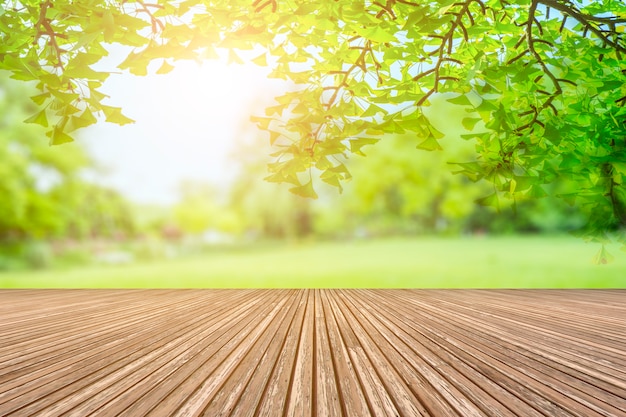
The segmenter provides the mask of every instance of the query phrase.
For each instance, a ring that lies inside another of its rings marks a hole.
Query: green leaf
[[[260,66],[267,66],[267,57],[265,52],[257,57],[252,59],[252,62]]]
[[[481,118],[474,118],[468,117],[462,119],[462,124],[464,128],[470,131],[474,129],[474,128],[477,123],[478,122],[482,120]]]
[[[254,116],[250,116],[250,121],[257,124],[257,126],[261,129],[265,130],[269,128],[269,125],[273,119],[270,117],[264,117],[256,116],[252,115]]]
[[[423,10],[419,10],[411,13],[407,16],[406,22],[403,27],[402,29],[404,30],[411,29],[415,26],[426,17],[426,16]]]
[[[68,104],[60,108],[56,113],[57,115],[62,116],[69,116],[79,112],[81,110],[77,108],[77,107],[70,104]]]
[[[55,126],[53,130],[46,133],[47,136],[51,138],[50,145],[59,145],[72,142],[75,140],[71,136],[65,133],[61,127]]]
[[[325,157],[323,157],[319,159],[315,165],[316,168],[323,171],[327,170],[332,167],[332,163]],[[323,172],[322,177],[324,174]]]
[[[269,130],[270,137],[269,139],[270,145],[274,145],[274,144],[276,141],[281,135],[281,133],[274,131]]]
[[[467,106],[471,106],[472,104],[471,102],[465,94],[462,94],[458,96],[447,100],[449,102],[458,105]]]
[[[526,176],[514,176],[516,177],[510,181],[515,181],[515,190],[518,192],[524,191],[529,189],[534,185],[536,185],[539,179],[538,177]]]
[[[369,145],[377,143],[380,139],[374,138],[356,138],[350,140],[350,148],[351,152],[362,156],[366,156],[365,155],[360,149],[364,146]]]
[[[92,69],[87,65],[83,65],[77,66],[72,63],[73,65],[67,68],[65,72],[65,76],[72,78],[81,78],[93,80],[103,81],[108,78],[108,73],[96,71]]]
[[[327,170],[340,174],[345,180],[352,178],[352,177],[347,167],[343,163],[339,163],[339,164]]]
[[[44,92],[46,93],[43,93],[33,96],[30,97],[32,101],[39,105],[42,105],[45,101],[47,99],[50,97],[50,93],[48,92]]]
[[[443,149],[438,142],[433,136],[429,136],[428,138],[416,146],[417,149],[427,150],[428,151],[443,150]]]
[[[377,25],[369,28],[364,28],[358,27],[355,29],[358,34],[365,38],[376,42],[383,43],[395,41],[396,37],[392,33],[385,31],[381,26]]]
[[[482,112],[489,112],[493,111],[498,110],[498,106],[495,104],[495,100],[493,100],[483,99],[481,103],[476,108],[477,111]]]
[[[72,51],[75,51],[81,49],[79,48],[87,47],[95,41],[97,40],[97,39],[100,35],[100,31],[96,31],[96,32],[82,34],[78,39],[78,40],[72,48]]]
[[[362,117],[367,117],[374,116],[378,113],[380,113],[387,114],[388,112],[384,109],[381,107],[374,104],[370,104],[369,106],[361,116]]]
[[[310,181],[305,184],[300,186],[290,188],[289,191],[290,191],[295,194],[302,197],[315,199],[319,198],[313,187],[312,181]]]
[[[603,244],[601,248],[598,252],[593,258],[593,262],[598,265],[607,264],[613,261],[614,260],[614,256],[607,251],[604,245]]]
[[[84,128],[97,122],[97,118],[94,116],[89,108],[86,108],[80,116],[71,116],[71,122],[74,129]]]
[[[552,144],[557,145],[561,142],[561,140],[563,133],[558,128],[554,127],[552,123],[548,123],[545,128],[544,131],[544,137],[548,139]]]
[[[287,183],[292,184],[297,186],[301,185],[296,175],[291,173],[276,172],[266,177],[265,176],[264,180],[269,182],[280,183]]]
[[[293,13],[298,16],[303,16],[308,15],[318,10],[320,7],[319,5],[313,2],[309,3],[304,3],[299,6]]]
[[[168,62],[164,60],[161,66],[156,72],[156,74],[166,74],[170,72],[175,68],[174,66],[169,64]]]
[[[562,156],[562,160],[560,164],[559,163],[559,168],[565,170],[573,168],[577,168],[580,167],[582,161],[577,157],[571,154],[566,154]]]
[[[103,105],[102,109],[105,115],[107,122],[114,123],[119,125],[123,125],[131,123],[134,123],[134,120],[127,117],[121,113],[121,108]]]
[[[341,194],[343,190],[340,180],[344,179],[342,175],[330,169],[326,169],[321,175],[320,178],[325,182],[330,185],[334,186],[338,188]],[[331,165],[329,161],[328,165]]]
[[[48,121],[46,113],[46,109],[44,109],[30,117],[24,120],[25,123],[31,123],[38,124],[45,127],[48,127]]]
[[[430,125],[429,124],[428,129],[432,136],[436,139],[440,139],[444,137],[445,135],[434,127],[435,126]]]
[[[108,10],[106,10],[103,15],[102,23],[104,35],[104,40],[109,43],[113,41],[113,38],[116,32],[115,21],[112,13]]]
[[[557,197],[561,198],[569,205],[573,207],[579,194],[577,191],[573,193],[557,194]]]
[[[128,69],[131,74],[140,76],[144,76],[148,74],[147,68],[150,60],[138,58],[138,54],[131,53],[124,62],[118,65],[118,68],[123,69]]]
[[[495,193],[490,194],[490,195],[480,198],[476,200],[476,203],[483,206],[490,206],[494,207],[499,210],[499,199],[497,194]]]
[[[90,100],[92,99],[98,103],[102,102],[105,98],[109,98],[109,96],[98,91],[94,88],[92,87],[90,91]]]
[[[322,181],[323,181],[328,184],[334,186],[338,188],[340,193],[342,193],[343,189],[339,177],[336,175],[330,175],[326,176],[321,176]]]
[[[529,197],[536,198],[543,198],[547,196],[547,194],[540,185],[533,185],[530,189],[527,194]]]

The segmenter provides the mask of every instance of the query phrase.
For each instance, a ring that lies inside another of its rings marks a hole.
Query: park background
[[[494,186],[456,174],[454,163],[475,159],[474,143],[461,139],[463,110],[447,104],[441,96],[428,111],[433,124],[447,136],[440,142],[445,149],[430,152],[416,149],[417,139],[405,135],[385,136],[378,144],[361,149],[367,157],[355,155],[347,162],[352,177],[341,192],[320,182],[316,185],[319,199],[304,199],[289,192],[289,185],[265,182],[271,151],[267,137],[250,122],[250,115],[263,114],[275,97],[292,86],[268,80],[263,70],[247,64],[234,64],[225,57],[209,64],[183,63],[169,74],[137,77],[127,74],[112,75],[104,89],[136,122],[119,127],[101,122],[80,132],[78,142],[51,147],[41,126],[22,123],[37,109],[28,97],[36,93],[32,86],[0,74],[0,261],[0,287],[386,287],[625,287],[626,256],[617,245],[604,247],[574,236],[585,223],[585,214],[555,195],[573,192],[567,183],[554,182],[545,197],[487,205],[481,200]],[[607,265],[593,261],[608,259]]]

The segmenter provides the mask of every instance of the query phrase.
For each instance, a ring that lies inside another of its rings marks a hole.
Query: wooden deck
[[[486,416],[626,416],[626,290],[4,290],[0,292],[0,416],[85,416],[90,414],[109,416],[198,416]]]

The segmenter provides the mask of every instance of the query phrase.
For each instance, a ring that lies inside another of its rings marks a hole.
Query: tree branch
[[[465,14],[470,15],[469,7],[473,1],[479,4],[484,14],[486,11],[485,5],[479,0],[468,0],[463,3],[455,3],[454,6],[462,6],[461,10],[457,12],[448,12],[455,16],[448,31],[443,36],[439,35],[429,35],[434,38],[440,38],[442,41],[438,48],[429,54],[431,56],[438,55],[437,61],[434,67],[415,76],[412,80],[416,81],[425,76],[434,73],[435,75],[435,80],[430,90],[415,104],[419,107],[433,94],[438,92],[440,81],[450,80],[454,80],[458,81],[458,78],[450,76],[441,76],[441,69],[444,62],[453,62],[462,65],[460,61],[444,56],[451,54],[452,50],[454,34],[457,28],[461,28],[463,33],[463,37],[467,42],[468,38],[467,30],[463,24],[462,20]]]
[[[607,17],[601,17],[585,14],[576,9],[573,5],[569,6],[560,2],[557,0],[539,0],[533,3],[541,3],[548,7],[558,10],[565,15],[570,16],[575,19],[587,29],[594,33],[599,38],[608,45],[615,49],[616,51],[626,53],[626,47],[620,45],[619,41],[614,41],[604,33],[617,34],[616,30],[611,30],[607,32],[600,29],[591,23],[594,22],[601,24],[612,24],[614,28],[614,23],[626,23],[626,19],[619,18],[615,16]]]
[[[39,39],[44,34],[48,36],[50,46],[54,49],[57,59],[56,67],[63,69],[62,53],[67,52],[58,45],[57,38],[66,38],[66,35],[55,32],[53,27],[51,26],[50,21],[47,16],[47,11],[49,7],[52,7],[52,2],[48,0],[40,4],[40,11],[39,18],[35,25],[37,29],[37,33],[35,37],[35,40]]]
[[[147,4],[141,0],[137,0],[137,2],[141,7],[136,10],[142,12],[148,15],[151,22],[152,30],[153,34],[158,32],[157,27],[161,30],[165,29],[164,28],[164,24],[157,18],[154,15],[149,9],[149,7],[162,8],[162,6],[155,4]]]
[[[365,58],[368,52],[371,53],[371,41],[367,40],[364,47],[360,48],[362,49],[360,54],[356,61],[346,70],[328,72],[329,74],[342,75],[342,78],[339,84],[332,86],[323,87],[323,91],[333,91],[333,93],[329,99],[324,105],[326,109],[330,109],[338,97],[340,91],[349,85],[348,82],[352,72],[357,68],[362,68],[365,72]],[[313,143],[305,149],[313,156],[315,151],[315,146],[321,142],[318,137],[326,123],[320,123],[312,134],[310,136]],[[355,40],[359,37],[354,37],[347,41],[350,42]],[[376,65],[380,65],[377,61]]]
[[[614,177],[613,179],[614,169],[611,164],[607,163],[602,167],[604,172],[608,179],[608,184],[609,188],[608,195],[610,199],[612,205],[614,217],[618,220],[621,228],[626,228],[626,201],[623,201],[618,194],[618,188],[624,185],[616,183]]]
[[[422,5],[418,3],[413,2],[405,0],[396,0],[397,3],[399,3],[412,6],[415,7],[422,7]]]
[[[515,131],[520,132],[536,124],[543,125],[538,119],[541,112],[548,107],[552,109],[555,114],[558,112],[552,103],[557,96],[562,94],[562,89],[559,80],[548,67],[541,56],[535,48],[534,43],[540,41],[533,37],[533,27],[536,20],[535,15],[539,0],[533,0],[529,8],[526,26],[527,51],[532,55],[540,66],[544,74],[548,76],[554,86],[555,91],[551,93],[543,90],[536,90],[538,92],[549,96],[545,102],[539,107],[532,106],[533,112],[532,111],[533,117],[531,121],[517,128]],[[519,59],[520,55],[516,56],[513,61]]]

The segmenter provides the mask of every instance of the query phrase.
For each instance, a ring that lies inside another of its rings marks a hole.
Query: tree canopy
[[[71,141],[74,130],[93,124],[100,116],[110,122],[124,124],[132,121],[118,108],[103,103],[102,83],[114,71],[127,70],[136,75],[170,72],[175,60],[212,58],[223,47],[232,63],[247,59],[272,69],[271,76],[293,81],[298,87],[276,98],[276,104],[252,119],[268,133],[275,150],[268,180],[293,184],[292,192],[314,198],[313,177],[338,187],[351,176],[344,161],[387,134],[411,134],[418,149],[438,151],[442,134],[430,122],[423,109],[439,94],[467,110],[462,138],[475,142],[476,159],[457,162],[458,171],[475,180],[485,179],[493,184],[493,192],[480,201],[497,207],[501,198],[518,200],[545,196],[545,185],[559,179],[576,183],[576,191],[561,197],[586,209],[590,216],[586,232],[601,240],[607,231],[626,227],[626,64],[626,3],[620,0],[533,0],[510,2],[504,0],[358,1],[190,0],[145,2],[141,1],[4,0],[0,4],[0,68],[11,71],[13,79],[36,80],[40,93],[31,98],[40,108],[27,121],[45,126],[52,145]],[[115,68],[93,68],[107,53],[108,43],[129,46],[127,58]]]

